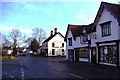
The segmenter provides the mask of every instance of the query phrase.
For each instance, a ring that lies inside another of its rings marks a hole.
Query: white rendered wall
[[[59,34],[58,34],[52,38],[48,43],[48,56],[51,56],[62,55],[62,49],[64,49],[64,53],[66,56],[66,42],[65,42],[63,37]],[[52,49],[56,50],[55,51],[55,55],[52,55]],[[52,43],[54,43],[55,47],[52,47]],[[64,47],[62,47],[62,43],[64,43]]]
[[[113,15],[109,14],[111,13],[109,12],[105,9],[104,9],[98,22],[96,26],[96,34],[97,38],[96,41],[98,42],[107,41],[114,40],[118,40],[118,23],[117,19],[115,19]],[[108,21],[112,21],[111,24],[111,35],[109,36],[102,37],[101,25],[100,27],[99,23],[100,24]]]
[[[75,49],[73,47],[74,43],[74,39],[72,34],[71,31],[72,30],[69,30],[67,36],[66,49],[66,59],[68,59],[68,49]],[[72,38],[72,46],[69,46],[69,42],[68,38]]]

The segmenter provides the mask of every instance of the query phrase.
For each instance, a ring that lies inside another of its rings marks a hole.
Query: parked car
[[[20,56],[21,55],[20,52],[17,52],[17,56]]]
[[[26,56],[26,53],[24,52],[20,55],[25,56]]]
[[[34,52],[30,51],[28,52],[31,54]]]
[[[39,55],[39,53],[38,52],[34,52],[33,55]]]

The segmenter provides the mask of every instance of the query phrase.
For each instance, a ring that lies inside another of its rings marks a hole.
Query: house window
[[[69,38],[69,46],[72,46],[72,38]]]
[[[55,47],[54,43],[52,43],[52,47]]]
[[[52,55],[55,55],[55,51],[56,50],[52,49]]]
[[[101,26],[102,31],[102,35],[103,37],[106,36],[111,35],[111,27],[110,23],[112,21],[108,21],[110,22],[107,22],[100,24]]]
[[[83,42],[89,41],[88,40],[88,35],[87,34],[83,34]]]
[[[64,47],[64,43],[62,43],[62,47]]]
[[[64,49],[62,49],[62,55],[64,55]]]

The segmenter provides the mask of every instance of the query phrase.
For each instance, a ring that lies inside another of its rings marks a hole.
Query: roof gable
[[[64,36],[59,32],[55,34],[54,35],[47,38],[43,43],[47,42],[57,35],[58,34],[62,36],[64,39]]]
[[[116,4],[113,4],[105,2],[101,2],[101,4],[95,19],[94,22],[93,26],[91,30],[93,31],[96,26],[96,24],[100,17],[102,13],[104,8],[108,10],[106,11],[109,11],[118,21],[120,26],[120,14],[119,16],[120,12],[120,5]]]
[[[66,33],[65,40],[66,40],[68,33],[69,30],[71,30],[71,32],[75,40],[75,37],[79,36],[83,34],[83,29],[85,29],[87,33],[90,33],[91,31],[91,29],[93,25],[93,23],[92,23],[88,25],[74,25],[68,24],[67,32]],[[95,32],[95,29],[94,30]]]

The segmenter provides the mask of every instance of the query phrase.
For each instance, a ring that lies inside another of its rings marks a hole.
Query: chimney
[[[51,36],[53,36],[53,30],[51,30]]]
[[[57,32],[57,28],[55,28],[55,30],[54,34],[58,33]]]

